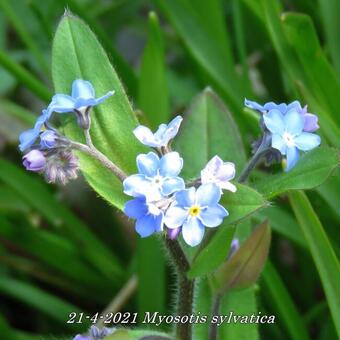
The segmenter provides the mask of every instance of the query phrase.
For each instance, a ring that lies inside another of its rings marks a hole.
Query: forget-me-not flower
[[[164,222],[167,227],[171,229],[174,229],[182,226],[182,231],[183,237],[186,243],[191,246],[195,246],[200,243],[204,235],[205,227],[216,227],[221,224],[223,220],[228,214],[227,210],[222,206],[219,203],[221,196],[221,191],[219,187],[214,184],[206,184],[200,186],[197,190],[193,187],[180,191],[175,194],[175,201],[167,210],[164,218]]]
[[[23,164],[27,170],[35,172],[38,172],[44,169],[46,164],[46,159],[43,153],[39,150],[31,150],[31,151],[24,155],[23,158]]]
[[[220,157],[216,155],[209,161],[201,172],[201,183],[204,184],[213,183],[217,185],[221,190],[223,189],[228,190],[232,192],[236,192],[236,186],[230,182],[235,176],[235,167],[234,163],[230,162],[224,162]]]
[[[136,223],[135,228],[138,234],[142,237],[147,237],[154,233],[159,232],[163,230],[163,223],[164,215],[162,210],[158,208],[155,204],[147,202],[145,196],[140,196],[131,200],[126,203],[124,208],[124,212],[127,216],[131,218],[136,219]]]
[[[39,136],[41,132],[43,125],[47,122],[50,117],[51,113],[49,110],[43,110],[41,115],[38,118],[33,129],[27,130],[21,133],[19,137],[20,145],[19,143],[19,148],[22,152],[31,147]]]
[[[52,130],[47,130],[40,134],[40,146],[44,149],[50,149],[55,148],[58,137],[59,137],[56,131]]]
[[[181,123],[183,119],[181,116],[177,116],[168,124],[161,124],[154,134],[148,127],[141,125],[136,128],[133,132],[137,139],[144,145],[156,148],[166,147],[169,143],[177,134]]]
[[[73,80],[72,87],[71,96],[66,94],[57,94],[52,97],[52,101],[49,105],[48,109],[54,112],[60,113],[75,112],[77,115],[78,120],[78,124],[82,127],[86,129],[89,127],[88,110],[92,107],[97,105],[101,103],[114,94],[114,91],[110,91],[101,97],[95,98],[95,91],[91,83],[88,81],[80,79]]]
[[[272,147],[280,151],[282,155],[286,155],[287,160],[286,171],[288,171],[295,166],[299,158],[299,150],[304,151],[308,151],[318,146],[321,141],[320,136],[315,134],[303,131],[305,120],[304,116],[299,113],[294,107],[284,115],[280,110],[273,109],[263,116],[265,125],[272,134]]]
[[[153,152],[149,152],[148,154],[142,154],[138,155],[136,160],[139,174],[132,175],[126,178],[123,183],[124,189],[124,193],[131,196],[136,197],[141,195],[145,195],[148,201],[156,201],[177,191],[184,189],[185,185],[184,180],[178,176],[183,166],[183,160],[177,152],[170,152],[159,158],[157,154]]]
[[[275,109],[280,111],[284,115],[292,109],[294,109],[300,114],[304,117],[304,122],[303,131],[308,132],[315,132],[319,128],[317,115],[313,114],[307,112],[307,105],[302,107],[299,101],[294,101],[289,104],[283,103],[277,104],[273,102],[269,102],[263,105],[261,105],[256,102],[245,99],[245,106],[258,111],[265,114],[271,110]]]

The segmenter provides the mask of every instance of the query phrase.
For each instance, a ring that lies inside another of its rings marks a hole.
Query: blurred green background
[[[142,122],[148,122],[153,128],[177,114],[185,111],[195,96],[207,86],[211,86],[224,101],[238,124],[249,156],[251,144],[259,133],[256,116],[242,105],[245,97],[263,103],[267,101],[288,102],[297,99],[309,106],[310,111],[319,115],[322,136],[324,145],[339,146],[340,44],[340,2],[336,0],[299,0],[293,1],[259,0],[163,0],[155,1],[137,0],[95,1],[73,0],[0,0],[0,278],[0,339],[22,339],[61,338],[85,331],[90,324],[66,324],[68,313],[82,311],[90,314],[102,311],[122,296],[122,288],[128,284],[129,293],[117,310],[134,312],[155,311],[171,314],[174,279],[163,255],[162,247],[155,238],[140,240],[124,215],[97,197],[81,177],[64,187],[47,185],[39,176],[23,170],[17,146],[18,133],[32,126],[36,117],[49,101],[53,90],[50,65],[53,34],[66,8],[89,24],[110,57]],[[254,219],[268,218],[274,231],[270,259],[258,286],[256,297],[259,311],[278,315],[275,325],[259,325],[261,339],[338,339],[315,263],[286,196],[281,196],[268,208],[260,212]],[[307,194],[337,255],[340,255],[340,178],[337,172],[326,183]],[[242,329],[232,339],[250,338]],[[139,276],[139,286],[137,290],[135,276]]]

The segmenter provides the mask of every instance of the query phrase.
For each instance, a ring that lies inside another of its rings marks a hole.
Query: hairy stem
[[[181,316],[186,315],[190,316],[192,313],[193,302],[194,286],[194,281],[190,280],[186,277],[186,273],[189,269],[190,265],[184,253],[177,240],[173,240],[166,238],[166,245],[171,256],[175,264],[177,270],[178,278],[178,287],[179,291],[177,303],[177,310],[176,314]],[[190,323],[180,323],[177,325],[176,334],[177,338],[181,340],[191,340],[192,336],[192,327]]]
[[[220,306],[221,302],[223,296],[221,294],[217,294],[214,298],[212,306],[211,317],[214,317],[215,315],[219,315]],[[210,324],[209,333],[209,340],[217,340],[217,330],[218,328],[217,323],[212,323]]]

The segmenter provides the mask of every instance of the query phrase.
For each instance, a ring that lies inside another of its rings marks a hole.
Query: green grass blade
[[[264,285],[264,289],[263,294],[268,295],[268,299],[270,299],[271,303],[275,305],[278,312],[277,319],[283,322],[286,328],[288,333],[293,340],[308,340],[309,336],[300,313],[297,309],[291,297],[274,266],[270,261],[267,261],[265,268],[261,276],[261,280],[263,281]]]
[[[340,318],[340,268],[339,261],[336,256],[322,225],[320,222],[307,197],[304,193],[300,191],[288,193],[291,204],[299,224],[304,234],[314,261],[320,276],[320,277],[331,312],[332,317],[339,337],[340,337],[340,323],[338,322]]]
[[[155,129],[162,123],[168,122],[169,116],[169,99],[166,75],[165,57],[164,44],[161,30],[157,16],[153,11],[149,15],[149,19],[148,40],[143,53],[140,73],[138,97],[139,108],[145,113],[152,128]]]

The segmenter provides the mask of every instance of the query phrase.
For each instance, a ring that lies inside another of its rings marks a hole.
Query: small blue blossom
[[[294,167],[299,158],[299,150],[304,151],[308,151],[318,146],[321,141],[320,136],[315,134],[303,131],[305,121],[304,116],[299,113],[294,107],[284,115],[281,111],[274,109],[270,110],[267,114],[263,116],[265,125],[272,134],[272,147],[280,151],[282,155],[286,155],[287,160],[286,169],[284,170],[288,171]]]
[[[23,164],[27,170],[35,172],[39,172],[43,170],[45,167],[46,163],[46,159],[44,155],[41,151],[37,150],[31,150],[31,151],[24,155],[23,158]]]
[[[155,204],[147,202],[145,196],[140,196],[125,203],[124,212],[127,216],[131,218],[136,219],[136,223],[135,228],[138,234],[142,237],[148,237],[154,233],[159,232],[163,230],[163,221],[164,215],[162,210],[158,208]]]
[[[152,134],[152,132],[149,128],[142,125],[138,126],[133,132],[138,140],[144,145],[156,148],[166,147],[169,143],[177,134],[181,123],[183,119],[181,116],[177,116],[168,124],[161,124],[156,132]]]
[[[92,339],[88,336],[86,336],[79,334],[77,335],[72,339],[75,340],[90,340]]]
[[[20,145],[19,143],[19,148],[22,152],[31,147],[35,142],[39,136],[41,132],[43,125],[47,122],[50,117],[51,113],[49,110],[43,110],[41,115],[38,118],[33,129],[27,130],[21,133],[19,137]]]
[[[233,238],[230,248],[227,259],[230,260],[233,256],[238,250],[240,246],[239,239],[237,238]]]
[[[49,108],[53,111],[59,113],[64,113],[71,112],[75,110],[81,111],[85,111],[89,107],[97,105],[101,103],[114,94],[114,91],[108,91],[105,95],[95,99],[95,91],[91,83],[89,81],[78,79],[73,81],[72,86],[72,90],[71,95],[61,94],[57,94],[53,96]]]
[[[274,109],[278,110],[284,115],[292,109],[294,109],[300,114],[304,117],[304,122],[303,131],[308,132],[315,132],[319,128],[317,115],[313,114],[307,112],[307,105],[304,107],[302,107],[299,101],[294,101],[289,104],[283,103],[277,104],[273,102],[269,102],[263,105],[261,105],[256,102],[245,99],[245,106],[258,111],[264,114]]]
[[[56,145],[57,140],[59,137],[59,136],[56,131],[52,130],[45,130],[40,136],[40,146],[44,149],[51,149],[55,147]]]
[[[139,173],[126,178],[123,183],[124,189],[124,193],[131,196],[136,197],[141,195],[145,195],[148,201],[156,201],[177,191],[184,189],[185,185],[183,179],[178,176],[183,166],[183,160],[177,152],[171,152],[164,155],[163,157],[159,158],[157,154],[153,152],[149,152],[151,153],[138,155],[136,160]]]
[[[235,167],[234,163],[228,162],[224,162],[221,158],[216,155],[209,161],[201,172],[201,183],[204,184],[213,183],[217,185],[221,190],[223,189],[228,190],[235,193],[237,189],[235,185],[229,182],[235,177]]]
[[[177,192],[175,196],[175,201],[167,210],[164,218],[164,222],[167,227],[171,229],[175,229],[182,226],[182,231],[183,237],[186,243],[191,246],[195,246],[200,243],[204,235],[205,227],[216,227],[222,223],[224,217],[228,216],[228,213],[226,209],[218,203],[221,197],[221,192],[219,187],[214,184],[206,184],[200,186],[197,190],[193,187]]]

